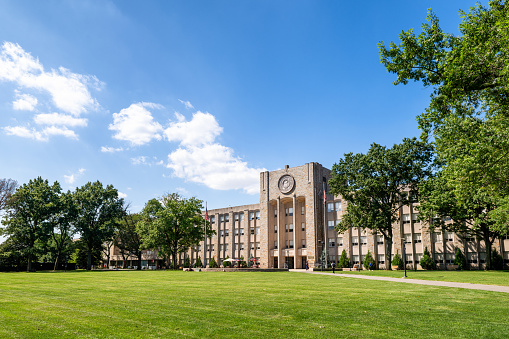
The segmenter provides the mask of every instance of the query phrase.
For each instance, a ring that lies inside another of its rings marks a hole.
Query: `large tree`
[[[141,220],[137,223],[138,232],[142,237],[144,246],[148,248],[156,248],[162,253],[172,259],[173,267],[176,270],[177,264],[178,254],[187,250],[192,246],[198,245],[204,239],[205,233],[204,227],[207,227],[207,235],[212,235],[213,232],[208,221],[206,224],[201,214],[202,205],[202,201],[195,198],[186,199],[176,194],[169,194],[159,200],[155,199],[150,200],[145,206],[141,214]]]
[[[478,5],[467,13],[461,12],[463,20],[459,27],[460,35],[446,34],[440,27],[438,18],[430,11],[428,15],[428,22],[422,25],[422,31],[417,37],[412,30],[400,33],[400,44],[390,43],[388,49],[382,41],[379,45],[381,60],[389,72],[395,73],[398,77],[394,84],[405,84],[412,80],[433,88],[429,107],[418,118],[423,138],[433,142],[438,156],[442,163],[441,178],[452,193],[456,204],[465,210],[476,210],[480,205],[491,206],[483,209],[479,218],[472,218],[473,227],[489,227],[490,231],[507,234],[509,230],[509,138],[509,48],[509,5],[503,0],[490,1],[488,8]]]
[[[141,262],[142,250],[144,249],[141,235],[138,233],[136,225],[141,219],[140,214],[133,214],[129,213],[126,206],[122,217],[119,221],[117,225],[115,234],[114,239],[114,243],[116,247],[118,247],[121,252],[138,257],[138,262],[137,269],[141,271]]]
[[[59,206],[59,196],[61,188],[58,182],[51,185],[40,177],[39,177],[21,186],[10,198],[7,204],[7,208],[3,223],[6,226],[1,233],[8,236],[15,243],[27,259],[27,271],[33,271],[33,261],[36,259],[37,249],[36,243],[46,243],[52,232],[52,218],[57,213]]]
[[[55,212],[50,219],[50,223],[53,228],[51,243],[51,248],[53,252],[54,264],[54,270],[56,270],[61,260],[69,257],[74,248],[72,242],[72,237],[75,231],[74,222],[77,215],[77,209],[74,203],[72,193],[69,191],[60,195],[57,204],[58,204]]]
[[[9,179],[0,179],[0,211],[4,209],[8,201],[8,200],[11,196],[16,190],[17,186],[17,182],[15,180]]]
[[[117,190],[111,185],[104,187],[101,182],[97,181],[93,183],[88,183],[81,187],[76,189],[73,195],[73,199],[77,209],[77,214],[75,222],[76,231],[80,234],[82,242],[87,252],[87,270],[90,270],[92,265],[92,254],[101,249],[103,243],[107,240],[112,238],[117,220],[122,217],[123,209],[123,199],[119,198]]]
[[[337,163],[333,165],[330,181],[331,193],[336,195],[340,194],[347,203],[346,210],[341,222],[336,227],[337,231],[344,232],[349,228],[356,227],[369,230],[374,234],[381,233],[384,237],[386,263],[391,263],[393,236],[393,224],[399,220],[399,211],[401,206],[407,204],[417,192],[417,184],[430,174],[429,165],[432,159],[432,149],[425,143],[414,139],[404,139],[401,144],[397,144],[390,148],[373,143],[366,154],[358,153],[359,154],[348,153]],[[385,269],[389,269],[391,265],[387,264]]]

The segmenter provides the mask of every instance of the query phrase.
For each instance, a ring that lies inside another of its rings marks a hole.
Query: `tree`
[[[0,179],[0,211],[4,209],[9,199],[16,190],[17,186],[17,181],[10,179]]]
[[[399,220],[399,211],[401,206],[409,203],[411,198],[416,195],[418,182],[430,174],[429,164],[432,158],[432,150],[429,145],[414,138],[410,139],[405,138],[402,143],[389,148],[373,143],[366,154],[360,153],[356,154],[348,153],[338,163],[334,164],[329,182],[333,195],[341,195],[347,202],[347,207],[342,220],[336,227],[337,232],[344,232],[351,227],[358,227],[371,230],[374,234],[381,233],[384,237],[386,261],[390,263],[393,240],[393,223]],[[390,265],[386,265],[386,269],[390,269]]]
[[[203,267],[203,264],[200,256],[199,255],[195,263],[195,267],[199,268]]]
[[[122,218],[123,208],[123,199],[119,198],[117,190],[111,185],[104,187],[98,180],[94,183],[88,183],[81,187],[76,189],[73,195],[73,200],[77,207],[76,230],[80,233],[82,241],[87,251],[87,270],[90,270],[92,265],[92,253],[102,248],[102,244],[113,236],[114,228],[117,219]]]
[[[459,270],[462,270],[466,268],[466,260],[464,255],[460,248],[456,248],[455,255],[454,264],[457,265]]]
[[[427,248],[428,247],[425,247],[423,256],[421,257],[420,262],[421,267],[426,270],[431,270],[436,268],[436,265],[434,261],[431,257],[430,253]]]
[[[399,250],[397,250],[397,252],[392,260],[392,265],[397,267],[398,270],[402,270],[404,268],[404,264],[402,259],[399,253]]]
[[[375,261],[369,249],[364,259],[363,264],[363,265],[366,270],[370,270],[374,268],[375,266]]]
[[[138,262],[137,269],[141,271],[141,264],[142,250],[144,249],[142,239],[140,235],[137,230],[137,223],[141,220],[141,216],[138,214],[132,214],[128,212],[128,206],[124,207],[123,215],[119,222],[118,222],[114,238],[114,242],[116,247],[118,247],[121,252],[125,252],[138,258]]]
[[[58,206],[56,206],[55,213],[51,216],[50,221],[53,231],[51,234],[52,238],[52,247],[54,254],[54,270],[56,270],[62,257],[67,258],[73,249],[72,236],[75,232],[74,223],[77,213],[76,206],[73,201],[72,193],[69,191],[66,193],[62,193],[58,198]]]
[[[210,260],[209,265],[210,268],[217,268],[217,264],[213,256]]]
[[[207,227],[207,235],[211,235],[215,232],[211,229],[209,222],[204,226],[205,221],[201,215],[202,201],[195,198],[186,199],[175,193],[164,196],[161,200],[153,199],[148,202],[141,213],[141,220],[137,223],[138,233],[142,236],[143,244],[146,248],[156,248],[172,260],[174,269],[177,269],[177,264],[178,254],[186,251],[192,246],[196,246],[204,239],[205,227]]]
[[[36,258],[38,252],[36,246],[36,242],[45,243],[51,234],[53,225],[51,221],[54,215],[57,213],[59,204],[60,185],[56,181],[51,187],[47,181],[39,177],[18,188],[8,201],[7,206],[7,210],[3,222],[6,226],[2,233],[6,235],[16,243],[27,260],[27,272],[33,271],[32,263]]]
[[[345,268],[349,268],[350,266],[350,262],[345,249],[343,249],[338,265],[339,270],[340,269]]]
[[[509,41],[509,5],[504,0],[495,0],[489,2],[489,8],[478,5],[467,13],[461,12],[460,36],[444,33],[440,27],[438,19],[430,10],[427,18],[429,22],[422,25],[422,32],[418,37],[410,30],[400,34],[401,43],[397,46],[393,41],[387,49],[382,41],[379,45],[381,60],[389,72],[397,74],[396,84],[406,84],[410,80],[421,81],[425,87],[432,86],[433,90],[429,107],[418,118],[423,140],[433,140],[441,166],[442,178],[453,195],[454,203],[469,213],[473,228],[488,228],[490,233],[507,234],[509,229],[509,156],[509,52],[507,48]],[[487,259],[491,250],[487,242]]]

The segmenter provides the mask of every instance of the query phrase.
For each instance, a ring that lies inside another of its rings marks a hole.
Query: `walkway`
[[[458,282],[438,281],[424,280],[416,279],[384,277],[352,274],[345,274],[339,273],[333,274],[332,272],[310,271],[312,270],[307,271],[304,269],[292,269],[291,272],[307,273],[312,274],[333,275],[342,277],[363,279],[372,280],[389,281],[403,283],[437,286],[459,288],[464,288],[469,289],[491,291],[498,292],[509,293],[509,286],[488,285],[482,284],[462,283]]]

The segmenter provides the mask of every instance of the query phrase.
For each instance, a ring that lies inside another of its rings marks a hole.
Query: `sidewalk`
[[[509,293],[509,286],[488,285],[480,284],[465,283],[442,281],[423,280],[417,279],[401,278],[383,277],[362,275],[337,273],[316,271],[307,271],[304,269],[294,269],[289,272],[307,273],[312,274],[318,274],[336,276],[351,278],[363,279],[372,280],[389,281],[403,283],[437,286],[469,289],[490,291],[497,292]]]

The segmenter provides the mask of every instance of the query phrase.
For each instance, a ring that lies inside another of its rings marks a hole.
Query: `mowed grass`
[[[480,284],[505,286],[509,286],[509,271],[481,271],[477,270],[473,271],[429,271],[421,270],[415,271],[411,270],[407,270],[407,278],[414,279],[445,281]],[[404,271],[402,270],[395,271],[375,270],[371,271],[363,270],[361,271],[337,271],[338,273],[353,274],[400,278],[404,276]]]
[[[224,272],[115,271],[111,272],[25,273],[0,273],[0,337],[29,338],[81,337],[98,338],[181,338],[385,338],[404,337],[420,338],[507,338],[509,331],[509,294],[492,292],[354,279],[342,277],[285,272],[274,273],[250,272]]]

